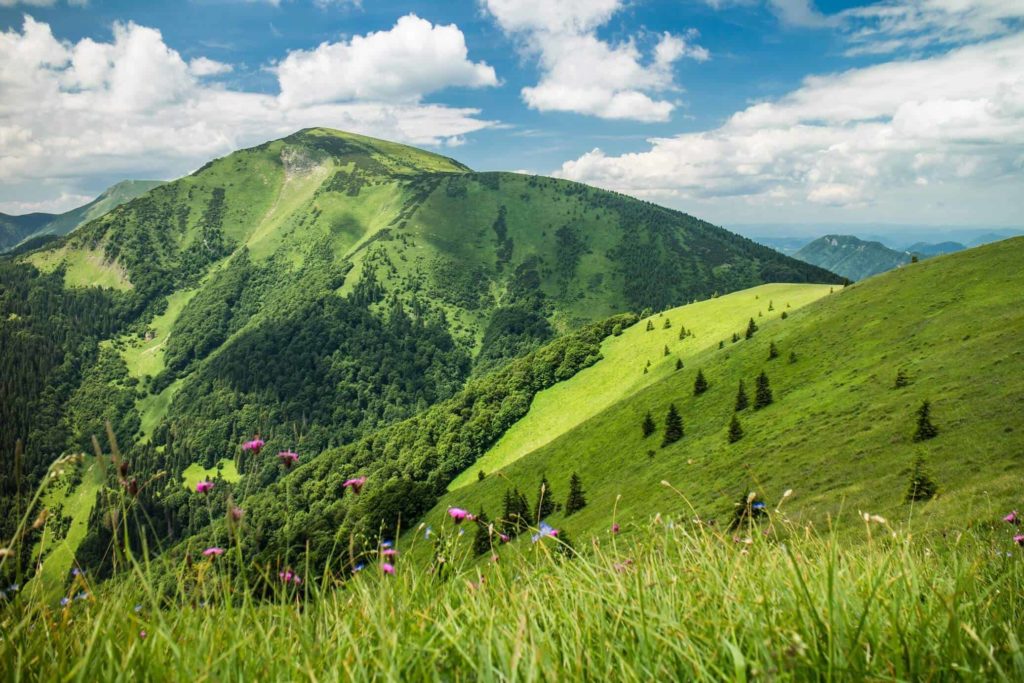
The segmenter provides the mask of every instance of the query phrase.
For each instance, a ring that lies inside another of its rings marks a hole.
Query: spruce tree
[[[672,327],[671,322],[669,318],[666,318],[663,325],[663,329],[669,329]]]
[[[687,331],[685,327],[686,326],[681,325],[679,334],[678,339],[680,340],[684,340],[687,336]]]
[[[575,471],[570,478],[569,489],[569,493],[565,505],[565,515],[570,515],[585,507],[587,503],[580,478]]]
[[[783,311],[780,317],[782,318],[780,319],[787,319],[788,317],[788,313],[785,311]]]
[[[671,403],[666,417],[665,430],[661,446],[664,447],[673,443],[681,439],[684,435],[684,428],[682,419],[674,404]]]
[[[704,393],[708,390],[709,385],[701,370],[699,368],[695,379],[694,388],[694,395],[698,396]]]
[[[654,330],[654,328],[653,321],[649,319],[647,322],[646,331],[650,331]]]
[[[486,478],[486,474],[484,470],[482,470],[484,469],[478,470],[478,481],[482,481]]]
[[[788,361],[790,364],[795,364],[797,361],[797,356],[795,352],[796,351],[791,351],[791,352],[789,356]]]
[[[900,368],[897,372],[894,383],[894,388],[903,388],[909,385],[909,377],[904,369]]]
[[[663,353],[664,357],[666,357],[670,355],[670,351],[668,346],[666,344],[664,347]]]
[[[500,526],[503,532],[510,536],[514,536],[517,532],[514,518],[515,512],[515,501],[511,489],[506,488],[503,498],[503,506],[500,521]]]
[[[545,474],[542,478],[538,491],[538,501],[536,507],[536,515],[535,520],[538,524],[555,511],[555,505],[552,491]]]
[[[756,388],[754,406],[755,409],[760,409],[770,405],[773,401],[773,395],[770,386],[768,377],[763,369],[756,381]]]
[[[656,429],[656,426],[651,414],[650,411],[648,411],[643,421],[642,426],[643,437],[646,438],[653,434]]]
[[[739,334],[734,332],[732,336],[732,341],[733,343],[737,343],[740,339],[740,335]]]
[[[740,379],[734,408],[737,412],[746,409],[749,404],[748,396],[745,390],[744,382]]]
[[[721,349],[723,349],[725,344],[724,340],[720,340],[718,348]]]
[[[770,342],[769,352],[768,356],[768,360],[776,359],[779,355],[778,350],[774,342]]]
[[[769,304],[768,309],[769,312],[774,311],[773,301],[770,300]]]
[[[476,517],[477,528],[474,536],[473,547],[474,554],[478,556],[490,552],[492,548],[492,537],[493,529],[489,521],[486,511],[482,510]]]
[[[729,443],[734,443],[740,440],[743,436],[743,431],[738,417],[735,412],[729,425],[728,438]]]
[[[915,460],[908,489],[905,495],[906,502],[918,502],[930,500],[937,493],[937,486],[925,470],[923,458],[919,455]]]
[[[745,337],[747,339],[751,339],[754,335],[758,328],[752,316],[749,320],[748,326],[746,330]]]
[[[677,358],[675,366],[675,368],[677,371],[683,368],[684,366],[683,362],[681,359]]]
[[[923,441],[933,438],[938,435],[938,428],[930,421],[930,402],[926,399],[917,410],[917,425],[913,440],[916,441]]]

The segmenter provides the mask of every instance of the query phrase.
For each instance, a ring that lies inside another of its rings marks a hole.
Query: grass
[[[102,287],[125,291],[132,287],[123,269],[117,263],[106,260],[102,249],[67,249],[63,247],[55,250],[35,252],[26,258],[42,272],[50,272],[63,263],[66,267],[65,282],[66,287],[84,287],[91,286]]]
[[[1021,612],[1024,608],[1024,555],[1011,541],[1012,526],[929,540],[911,536],[883,521],[864,522],[854,537],[812,533],[788,520],[783,509],[774,511],[771,523],[730,534],[687,522],[688,517],[650,519],[613,536],[606,532],[585,545],[577,558],[564,559],[554,538],[531,545],[526,538],[503,548],[498,562],[474,563],[451,526],[444,527],[446,568],[418,566],[401,555],[394,578],[380,572],[373,561],[365,570],[287,586],[277,581],[277,568],[263,568],[272,589],[256,599],[258,574],[236,575],[242,546],[229,548],[224,556],[173,566],[170,593],[161,594],[151,562],[131,562],[121,581],[94,586],[85,575],[66,581],[66,596],[85,595],[62,606],[27,589],[0,612],[0,668],[15,680],[384,680],[388,681],[733,680],[1021,680],[1024,676]]]
[[[752,339],[696,353],[683,370],[668,374],[553,439],[502,468],[486,468],[486,479],[476,482],[478,466],[471,467],[471,484],[447,493],[426,519],[436,525],[449,505],[501,515],[504,492],[515,485],[535,503],[541,477],[547,475],[555,502],[564,502],[571,473],[579,472],[590,505],[569,518],[557,513],[549,520],[575,535],[595,533],[608,526],[608,511],[617,503],[622,520],[645,519],[655,510],[678,512],[678,501],[658,483],[666,479],[682,490],[704,519],[726,519],[738,497],[753,489],[775,495],[794,488],[791,512],[807,523],[822,524],[849,508],[907,520],[914,530],[953,530],[1021,504],[1019,454],[1024,451],[1024,353],[1019,342],[1024,329],[1024,309],[1016,293],[1024,289],[1024,239],[1017,239],[921,262],[848,287],[780,318],[780,304]],[[756,376],[763,370],[768,374],[775,402],[761,411],[748,408],[738,414],[745,436],[731,445],[726,436],[741,378],[752,401]],[[913,461],[920,456],[940,491],[935,499],[911,508],[903,502]],[[939,436],[921,443],[912,441],[916,409],[928,398]],[[683,417],[686,435],[673,445],[660,446],[668,404],[675,404]],[[698,367],[711,383],[708,393],[694,397],[693,386]],[[654,416],[658,430],[645,440],[640,426],[648,410]],[[895,374],[902,367],[911,379],[908,387],[894,389]],[[620,370],[623,378],[636,376],[638,363],[632,360]],[[771,342],[779,349],[779,358],[767,359]],[[702,324],[696,320],[691,323],[700,335]]]
[[[196,485],[199,481],[220,478],[230,483],[237,483],[242,479],[234,460],[222,457],[213,468],[205,468],[197,463],[193,463],[182,472],[183,485],[190,490],[194,490]]]
[[[761,316],[772,302],[776,311],[785,310],[791,312],[828,294],[832,288],[828,285],[769,284],[669,310],[649,318],[655,329],[648,332],[646,318],[616,337],[609,337],[602,345],[602,360],[566,381],[555,385],[536,396],[527,415],[516,423],[483,457],[450,484],[449,490],[454,490],[475,482],[479,471],[497,471],[564,434],[613,405],[674,373],[677,359],[689,363],[702,352],[717,347],[720,340],[729,340],[734,332],[743,332],[750,318],[762,320]],[[682,340],[679,332],[683,326],[694,334]],[[672,327],[664,328],[665,320],[672,322]],[[664,356],[664,348],[669,347],[670,355]]]
[[[162,314],[154,317],[147,327],[154,333],[149,341],[135,337],[124,337],[125,348],[121,354],[131,376],[141,379],[147,375],[155,376],[165,368],[164,357],[166,344],[174,324],[183,309],[199,290],[197,289],[176,291],[167,297],[167,310]]]

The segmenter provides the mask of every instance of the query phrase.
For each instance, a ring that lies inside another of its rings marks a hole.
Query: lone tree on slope
[[[755,322],[752,316],[749,320],[748,326],[745,334],[745,338],[748,339],[752,338],[758,329],[758,327]]]
[[[709,385],[703,373],[699,368],[695,379],[694,388],[694,395],[698,396],[708,391]]]
[[[925,470],[923,457],[918,456],[915,460],[911,475],[910,482],[905,496],[906,502],[920,502],[929,500],[934,497],[937,491],[937,486]]]
[[[930,421],[930,401],[924,400],[917,412],[917,425],[915,433],[913,437],[914,441],[923,441],[933,438],[938,435],[938,428]]]
[[[566,515],[570,515],[586,506],[587,503],[581,481],[577,473],[574,472],[570,478],[569,489],[569,493],[565,505],[565,509]]]
[[[763,369],[756,381],[756,388],[754,406],[755,410],[763,408],[773,403],[773,396],[768,377]]]
[[[674,404],[670,404],[666,419],[665,430],[662,443],[662,448],[678,441],[684,436],[684,432],[683,421]]]
[[[644,438],[648,437],[656,431],[656,426],[650,411],[648,411],[643,421],[642,426],[642,430]]]
[[[747,408],[749,404],[749,400],[745,388],[744,381],[740,379],[737,393],[734,410],[738,412]]]
[[[743,436],[743,430],[737,415],[734,412],[729,426],[728,437],[729,443],[734,443],[740,440]]]

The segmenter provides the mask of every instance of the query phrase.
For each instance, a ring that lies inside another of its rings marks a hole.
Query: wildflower
[[[88,592],[82,591],[76,595],[74,599],[77,600],[86,600],[89,596]]]
[[[352,572],[353,574],[356,573],[363,571],[365,568],[365,564],[363,563],[358,563],[353,567]]]
[[[359,495],[363,486],[364,486],[367,480],[366,476],[360,476],[362,477],[353,478],[346,480],[343,485],[343,489],[350,488],[355,495]]]
[[[767,507],[765,503],[761,501],[757,501],[752,504],[751,508],[754,510],[763,510]]]
[[[465,533],[465,529],[463,528],[464,529],[459,529],[458,536],[462,537]]]
[[[1013,510],[1013,511],[1004,517],[1003,520],[1008,523],[1016,525],[1020,524],[1020,518],[1019,514],[1017,510]]]
[[[540,524],[538,533],[534,534],[531,539],[534,544],[545,537],[557,537],[559,532],[545,522],[541,522]]]
[[[1020,546],[1024,546],[1024,534],[1018,534],[1013,537],[1013,541],[1018,545]]]
[[[12,583],[7,589],[8,592],[17,592],[20,588],[20,584],[16,583]]]
[[[237,522],[241,521],[245,514],[243,509],[236,506],[232,506],[230,510],[230,517],[232,521]]]
[[[453,520],[455,524],[459,524],[465,520],[473,521],[474,517],[467,511],[463,509],[455,507],[448,508],[448,514]]]
[[[250,452],[254,455],[258,455],[263,447],[265,443],[261,438],[257,437],[249,441],[243,443],[241,447],[244,452]]]
[[[209,547],[203,551],[203,556],[220,556],[225,552],[223,548],[217,547]]]
[[[279,579],[284,583],[292,583],[296,585],[301,585],[302,581],[300,577],[289,570],[284,570],[286,571],[279,572]]]
[[[75,567],[71,569],[71,576],[76,577],[82,574],[84,572],[77,567]]]
[[[140,604],[136,604],[133,609],[133,611],[137,614],[141,612],[143,608],[144,607]]]
[[[292,451],[283,451],[278,453],[277,457],[286,468],[290,468],[292,465],[296,464],[299,458],[298,454]]]
[[[388,575],[395,575],[395,567],[391,564],[387,562],[382,562],[380,567],[383,572]]]
[[[146,630],[143,629],[139,631],[139,635],[140,639],[144,640],[146,639],[148,635]]]
[[[620,525],[617,523],[613,523],[611,527],[611,533],[615,535],[619,534],[620,530]]]
[[[427,526],[424,532],[424,538],[428,540],[431,536],[433,532],[431,527]]]
[[[499,538],[502,543],[506,543],[510,542],[511,539],[509,535],[504,533],[500,533]]]
[[[205,480],[197,482],[196,487],[196,492],[199,493],[206,494],[214,488],[214,483],[210,481]]]
[[[66,597],[61,597],[60,604],[62,607],[66,607],[70,602],[70,598]]]
[[[398,555],[398,551],[392,548],[386,548],[381,551],[381,555],[385,557],[395,557]]]
[[[381,548],[385,549],[389,549],[393,547],[393,541],[387,540],[382,542],[381,543]]]

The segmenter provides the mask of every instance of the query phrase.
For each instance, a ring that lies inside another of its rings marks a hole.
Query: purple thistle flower
[[[385,557],[390,557],[392,558],[398,556],[398,551],[392,548],[386,548],[381,551],[381,555]]]
[[[1018,534],[1013,537],[1014,542],[1018,545],[1020,546],[1024,546],[1024,534]]]
[[[237,522],[241,521],[245,514],[243,509],[233,505],[230,511],[230,516],[232,521]]]
[[[140,639],[144,640],[147,638],[148,634],[146,630],[143,629],[139,631],[139,635]]]
[[[395,568],[392,564],[387,562],[383,562],[380,566],[382,572],[388,575],[395,575]]]
[[[511,539],[509,535],[504,533],[500,533],[499,538],[502,543],[509,543]]]
[[[244,442],[241,447],[244,452],[249,452],[255,455],[259,454],[265,444],[263,440],[257,437],[249,441]]]
[[[611,530],[612,534],[616,535],[620,533],[620,525],[617,523],[613,523],[611,527]]]
[[[465,520],[473,521],[473,516],[467,511],[461,508],[453,507],[448,509],[448,514],[453,520],[455,524],[459,524]]]
[[[1020,523],[1020,519],[1019,514],[1017,510],[1013,510],[1013,511],[1004,517],[1003,520],[1008,523],[1016,525]]]
[[[214,488],[214,483],[211,481],[204,480],[197,482],[196,487],[196,492],[199,493],[206,494]]]
[[[220,556],[225,552],[223,548],[217,547],[210,547],[206,549],[201,553],[205,556]]]
[[[277,456],[284,466],[288,468],[297,463],[299,458],[298,454],[292,451],[281,451]]]
[[[284,570],[286,571],[279,572],[279,579],[284,583],[292,583],[298,585],[302,583],[302,581],[300,577],[289,570]]]
[[[343,489],[350,488],[355,495],[359,495],[363,487],[367,480],[366,476],[360,476],[362,477],[353,478],[346,480],[343,485]]]

